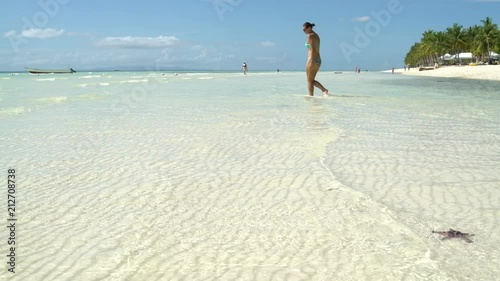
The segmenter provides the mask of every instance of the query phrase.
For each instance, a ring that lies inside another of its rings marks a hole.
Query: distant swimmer
[[[244,61],[242,66],[243,74],[246,75],[247,75],[248,67],[246,62]]]
[[[313,31],[314,23],[307,22],[303,24],[303,30],[307,35],[307,41],[305,44],[306,48],[308,48],[308,59],[306,65],[306,75],[308,83],[308,91],[310,96],[314,96],[314,87],[318,88],[322,91],[323,95],[328,96],[328,90],[319,82],[315,80],[315,78],[319,70],[321,65],[320,46],[320,38],[318,34]]]

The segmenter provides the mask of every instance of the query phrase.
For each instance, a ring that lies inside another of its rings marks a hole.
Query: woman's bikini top
[[[307,49],[310,49],[310,44],[307,42],[306,41],[305,46]],[[318,48],[320,44],[318,42]]]

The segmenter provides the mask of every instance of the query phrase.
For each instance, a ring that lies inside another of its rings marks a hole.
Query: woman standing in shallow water
[[[315,80],[316,75],[319,70],[321,65],[320,48],[320,39],[317,33],[313,32],[314,23],[307,22],[303,24],[303,30],[307,35],[307,41],[305,45],[308,49],[308,59],[306,65],[306,73],[308,84],[308,91],[310,96],[314,96],[314,87],[319,88],[323,93],[326,97],[328,94],[328,90],[319,82]]]

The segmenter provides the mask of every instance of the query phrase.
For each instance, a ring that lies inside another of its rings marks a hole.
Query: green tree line
[[[497,24],[493,23],[492,18],[488,17],[484,20],[481,20],[482,25],[476,25],[466,28],[456,23],[452,27],[448,27],[445,31],[426,30],[422,35],[421,41],[413,45],[405,58],[405,64],[410,66],[425,65],[432,65],[439,61],[440,57],[448,53],[454,55],[463,52],[471,52],[477,58],[481,60],[490,59],[490,51],[500,53],[500,31]]]

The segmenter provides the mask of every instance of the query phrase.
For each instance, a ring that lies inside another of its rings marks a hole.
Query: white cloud
[[[4,33],[3,37],[7,38],[12,37],[13,37],[17,34],[16,33],[14,30],[10,30],[12,31],[9,31],[5,33]]]
[[[146,48],[146,49],[155,48],[162,48],[172,46],[176,44],[179,40],[174,37],[163,36],[153,37],[135,37],[127,36],[125,37],[107,37],[95,43],[95,45],[99,47],[104,47],[137,49],[141,49]]]
[[[275,45],[274,43],[269,41],[267,41],[259,43],[262,45],[260,46],[267,47],[274,47]]]
[[[363,16],[359,17],[356,17],[352,19],[355,22],[366,22],[370,20],[371,18],[368,16]]]
[[[30,38],[43,39],[61,36],[65,31],[63,29],[57,30],[49,28],[45,29],[28,29],[21,32],[21,36],[26,38]]]

